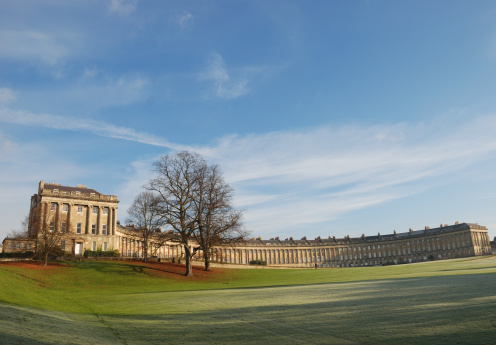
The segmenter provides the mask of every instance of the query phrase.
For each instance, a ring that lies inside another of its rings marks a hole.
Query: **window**
[[[63,240],[62,239],[61,244],[60,246],[62,250],[65,250],[65,240]]]
[[[102,226],[102,235],[107,235],[107,226],[108,225],[104,224]]]
[[[91,229],[91,234],[94,234],[92,235],[96,234],[96,224],[92,224],[91,228],[92,230]]]
[[[67,223],[63,222],[61,224],[61,233],[65,233],[66,231],[66,224]]]
[[[20,249],[20,244],[18,241],[16,244],[16,248],[19,249]]]
[[[78,205],[78,213],[82,213],[83,211],[83,206],[82,205]]]
[[[109,208],[107,207],[106,206],[103,210],[103,214],[105,215],[108,215]]]
[[[92,213],[94,214],[98,214],[98,207],[94,206],[96,207],[93,207],[93,209]]]
[[[55,194],[59,194],[59,189],[53,189],[53,193]]]
[[[53,232],[55,228],[55,223],[54,221],[50,221],[49,228],[49,232]]]
[[[92,243],[92,250],[95,251],[96,251],[96,243],[94,240]]]
[[[107,251],[107,242],[103,242],[103,251]]]
[[[15,247],[15,243],[13,242],[11,242],[9,247],[11,248],[9,249],[14,249]]]
[[[56,211],[57,207],[57,204],[55,203],[51,203],[51,211]]]
[[[82,223],[77,223],[76,232],[77,234],[81,234],[82,227]]]
[[[24,242],[21,244],[21,248],[24,249],[26,248],[26,244]]]
[[[63,212],[68,212],[69,208],[69,205],[67,204],[63,204]]]
[[[30,243],[28,243],[27,248],[30,249],[32,248],[32,244]]]

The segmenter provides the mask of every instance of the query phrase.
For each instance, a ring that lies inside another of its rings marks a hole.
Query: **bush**
[[[95,251],[89,250],[85,250],[84,255],[85,258],[92,257],[118,257],[119,255],[119,251],[117,250],[111,250],[103,251],[102,249],[98,249]]]
[[[266,261],[262,260],[253,260],[249,262],[250,265],[254,265],[265,266],[267,265]]]
[[[34,256],[34,252],[30,251],[27,251],[23,252],[4,252],[0,253],[0,258],[31,258]]]

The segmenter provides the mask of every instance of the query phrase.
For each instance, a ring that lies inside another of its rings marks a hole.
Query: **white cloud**
[[[177,21],[179,25],[182,30],[193,30],[194,26],[194,16],[190,13],[186,11],[184,13],[178,16]]]
[[[12,153],[16,150],[17,146],[16,142],[11,141],[9,137],[7,135],[0,131],[0,157],[11,154]]]
[[[17,96],[15,94],[11,89],[7,88],[0,88],[0,104],[6,104],[14,101],[17,100]]]
[[[86,67],[83,72],[82,78],[85,79],[91,79],[97,76],[99,72],[99,71],[97,68],[93,67]]]
[[[0,57],[11,59],[26,60],[37,60],[51,66],[55,65],[68,56],[70,51],[69,47],[70,43],[75,41],[74,37],[66,33],[62,34],[54,34],[36,31],[5,31],[0,31],[0,42],[3,42],[0,46]]]
[[[244,78],[238,78],[233,82],[225,67],[224,62],[221,56],[217,54],[213,54],[209,62],[207,70],[200,75],[200,80],[206,80],[213,81],[213,94],[218,97],[226,99],[234,99],[246,94],[249,91],[247,87],[248,81]]]
[[[448,177],[472,170],[474,166],[492,159],[496,153],[496,139],[493,134],[496,129],[496,116],[487,116],[460,125],[436,124],[404,124],[368,127],[326,127],[303,131],[277,132],[240,137],[234,136],[223,138],[215,145],[190,148],[204,156],[207,160],[219,163],[224,171],[226,179],[236,190],[236,206],[247,210],[245,217],[247,227],[255,233],[269,235],[284,234],[335,220],[352,211],[361,210],[424,192],[443,184]],[[142,169],[132,180],[135,185],[144,185],[149,177],[150,159],[144,164],[134,164]]]
[[[55,129],[78,131],[86,131],[94,134],[112,138],[134,141],[151,145],[179,150],[187,149],[187,146],[173,144],[162,138],[151,135],[147,133],[137,132],[133,129],[117,126],[101,121],[82,119],[78,119],[61,116],[46,114],[37,114],[25,111],[5,109],[0,109],[0,121],[3,122],[29,126],[37,126]]]
[[[136,1],[134,0],[111,0],[108,8],[111,13],[116,13],[120,15],[125,16],[129,15],[135,11],[136,9]]]
[[[496,154],[496,116],[480,117],[461,124],[438,123],[428,124],[403,124],[366,127],[353,126],[327,127],[296,131],[277,132],[221,138],[215,145],[193,147],[172,143],[163,138],[102,122],[31,113],[0,108],[0,121],[23,125],[47,127],[64,130],[85,131],[103,136],[133,141],[175,150],[187,150],[199,152],[209,161],[219,163],[228,182],[236,189],[235,201],[237,206],[246,210],[246,227],[258,235],[285,234],[335,220],[352,211],[361,210],[429,190],[458,175],[474,171],[474,166],[481,175],[490,168]],[[150,177],[151,163],[156,157],[148,157],[144,159],[136,159],[131,164],[130,179],[121,186],[118,194],[124,211],[142,186]],[[8,139],[0,136],[0,142],[7,151],[16,149]]]

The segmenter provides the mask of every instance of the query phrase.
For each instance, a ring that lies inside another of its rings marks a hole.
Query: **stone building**
[[[255,260],[263,260],[270,266],[301,267],[354,267],[411,263],[432,260],[484,255],[491,255],[491,248],[487,228],[478,224],[464,223],[453,225],[442,225],[438,228],[419,230],[415,231],[411,229],[407,232],[373,236],[363,236],[356,238],[347,237],[339,239],[329,237],[325,239],[318,237],[312,240],[306,239],[295,240],[291,238],[283,240],[277,238],[269,240],[252,239],[234,248],[218,248],[212,259],[218,262],[245,264]]]
[[[373,236],[349,237],[338,239],[334,237],[309,239],[305,237],[298,240],[291,238],[283,240],[277,238],[266,240],[259,238],[246,240],[233,246],[217,247],[211,255],[211,262],[235,264],[247,264],[256,260],[265,261],[269,266],[292,267],[350,267],[384,265],[410,263],[441,259],[485,255],[491,254],[491,246],[487,228],[478,224],[458,222],[450,226],[441,224],[438,228],[418,230],[411,229],[407,232]],[[75,255],[82,255],[85,250],[118,250],[122,257],[140,258],[143,253],[143,246],[133,226],[121,226],[117,220],[117,196],[104,195],[83,185],[72,187],[62,186],[57,183],[46,183],[40,181],[38,191],[31,199],[30,219],[34,219],[37,214],[43,215],[45,223],[49,223],[50,231],[62,232],[60,247],[66,252]],[[28,229],[29,238],[6,238],[3,243],[3,251],[8,252],[35,250],[38,224],[32,220]],[[182,246],[176,242],[169,241],[158,247],[151,245],[149,255],[165,259],[182,258],[184,254]],[[201,258],[201,253],[197,253],[197,258]]]
[[[93,189],[89,189],[84,185],[77,185],[76,187],[62,186],[58,183],[47,183],[40,181],[37,193],[31,197],[28,228],[28,237],[13,239],[7,237],[4,241],[4,248],[8,251],[19,251],[34,250],[41,223],[46,223],[49,227],[49,232],[54,231],[62,233],[60,247],[66,252],[76,255],[82,255],[85,249],[95,250],[99,248],[105,250],[116,247],[115,239],[117,207],[118,201],[116,196],[102,194]]]

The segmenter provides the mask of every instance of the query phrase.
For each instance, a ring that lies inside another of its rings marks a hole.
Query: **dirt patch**
[[[193,277],[185,277],[184,275],[186,270],[185,265],[181,264],[177,264],[165,262],[150,262],[144,263],[140,261],[124,261],[127,263],[141,267],[145,267],[149,269],[150,274],[161,276],[167,276],[168,278],[172,278],[190,280],[205,280],[214,281],[225,277],[230,274],[230,270],[219,268],[213,268],[209,271],[204,271],[204,266],[193,266]]]
[[[0,266],[17,267],[23,268],[36,271],[58,270],[61,268],[66,268],[67,266],[61,263],[54,262],[50,262],[48,266],[43,266],[43,263],[34,261],[10,261],[8,262],[0,262]]]

